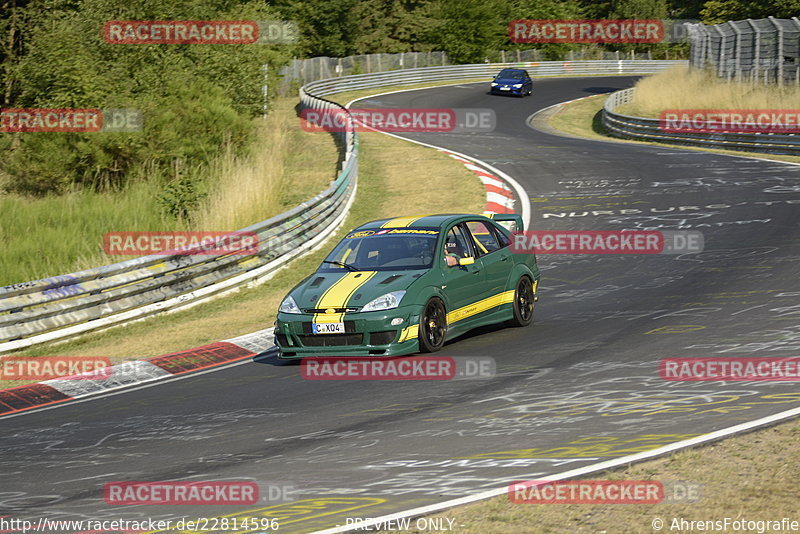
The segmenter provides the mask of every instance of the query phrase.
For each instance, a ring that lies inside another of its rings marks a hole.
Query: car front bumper
[[[279,312],[275,327],[275,343],[279,350],[279,359],[297,359],[306,357],[369,356],[393,356],[411,354],[419,351],[418,330],[421,306],[403,306],[389,310],[363,313],[359,312],[345,314],[343,320],[345,327],[345,334],[313,334],[311,328],[314,314],[290,314]],[[392,319],[403,319],[400,325],[391,325]]]
[[[496,94],[506,94],[519,95],[523,94],[524,87],[520,88],[516,88],[510,87],[507,89],[503,89],[499,86],[497,87],[491,87],[491,93]]]

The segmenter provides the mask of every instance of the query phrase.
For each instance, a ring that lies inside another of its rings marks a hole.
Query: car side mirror
[[[474,257],[466,257],[464,258],[460,258],[459,260],[459,264],[460,266],[464,266],[474,264],[475,260]]]

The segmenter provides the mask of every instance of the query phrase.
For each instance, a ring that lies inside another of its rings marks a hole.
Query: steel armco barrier
[[[800,137],[796,134],[755,133],[711,133],[689,132],[683,133],[665,132],[661,130],[659,119],[638,117],[625,115],[616,112],[617,107],[632,102],[635,91],[635,87],[612,93],[606,100],[602,112],[602,122],[604,127],[615,136],[627,139],[657,141],[666,143],[736,150],[742,150],[791,155],[800,155]]]
[[[340,173],[328,189],[292,210],[241,230],[257,233],[259,240],[258,253],[252,256],[232,255],[215,257],[193,256],[146,256],[110,265],[35,281],[20,283],[0,288],[0,354],[46,342],[67,339],[95,330],[142,319],[156,314],[190,306],[248,285],[253,285],[269,278],[288,261],[320,245],[343,221],[355,196],[358,172],[358,140],[348,113],[349,131],[337,134],[344,148]],[[534,76],[562,75],[575,76],[641,74],[653,73],[685,61],[605,60],[601,61],[567,61],[479,64],[421,68],[341,77],[308,83],[300,89],[300,107],[318,110],[336,110],[347,113],[342,107],[321,97],[345,91],[389,86],[475,78],[490,79],[502,68],[513,67],[525,68]]]
[[[442,81],[481,79],[488,81],[504,68],[524,68],[533,76],[581,76],[604,75],[647,74],[658,72],[673,66],[686,65],[687,61],[614,60],[613,60],[588,60],[584,61],[552,61],[530,62],[492,63],[406,69],[361,75],[353,75],[327,79],[309,83],[305,87],[319,97],[346,91],[397,85],[406,85]]]

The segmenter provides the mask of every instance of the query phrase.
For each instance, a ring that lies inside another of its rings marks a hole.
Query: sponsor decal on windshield
[[[391,235],[411,235],[434,236],[439,234],[440,230],[436,228],[383,228],[376,230],[363,230],[352,233],[346,236],[347,239],[351,239],[367,237],[373,237]]]

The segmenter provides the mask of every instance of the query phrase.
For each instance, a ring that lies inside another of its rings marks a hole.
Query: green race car
[[[516,231],[523,231],[521,218],[515,214],[490,216],[461,214],[448,214],[388,219],[370,222],[355,229],[338,244],[313,274],[294,287],[281,303],[275,327],[275,341],[282,359],[328,356],[392,356],[439,350],[446,341],[479,326],[506,321],[515,327],[531,324],[540,274],[534,254],[511,253],[509,224]]]

